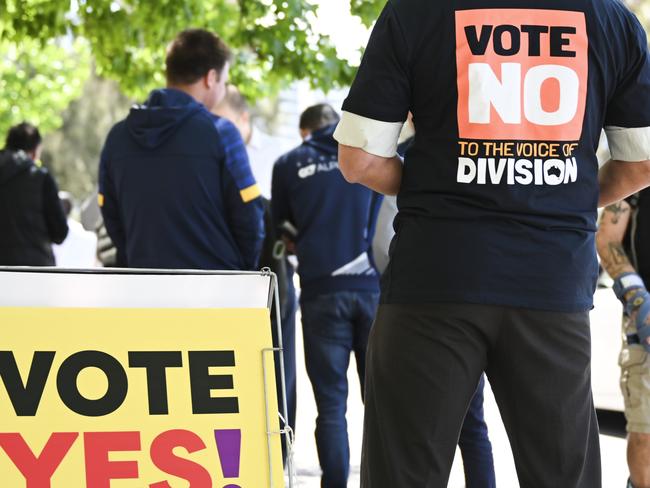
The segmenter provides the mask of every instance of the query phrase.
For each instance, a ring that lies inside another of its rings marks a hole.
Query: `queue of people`
[[[379,298],[379,277],[371,247],[382,196],[362,186],[346,183],[338,167],[338,143],[332,138],[340,117],[330,105],[318,104],[303,111],[297,129],[304,143],[292,150],[279,146],[252,124],[247,101],[235,87],[227,84],[231,53],[225,43],[214,34],[201,30],[182,31],[169,47],[166,62],[167,86],[152,92],[145,103],[133,108],[127,118],[114,126],[107,137],[100,160],[98,201],[107,233],[115,247],[117,265],[136,268],[227,270],[255,270],[267,265],[278,273],[281,284],[281,310],[289,424],[295,430],[296,402],[295,329],[296,299],[290,255],[297,256],[301,286],[300,300],[306,362],[318,409],[315,437],[323,474],[322,487],[347,487],[350,459],[345,413],[348,393],[347,374],[351,354],[355,355],[360,382],[364,383],[366,349]],[[467,459],[469,487],[487,486],[480,480],[495,479],[490,450],[474,460]],[[487,431],[469,433],[463,438],[477,446]],[[55,203],[65,221],[68,198]]]
[[[289,254],[297,257],[306,366],[318,408],[315,435],[324,488],[346,488],[349,471],[348,427],[345,419],[349,357],[355,354],[365,407],[361,488],[445,488],[458,441],[465,461],[468,488],[495,486],[492,454],[481,405],[485,375],[493,388],[512,447],[520,484],[524,488],[597,488],[602,485],[598,430],[591,392],[589,315],[597,277],[596,245],[625,309],[621,384],[626,401],[629,436],[630,488],[650,487],[650,414],[649,403],[650,297],[645,285],[648,279],[646,194],[650,179],[650,63],[645,35],[635,16],[617,1],[543,3],[521,0],[505,9],[501,2],[463,2],[457,10],[443,3],[388,2],[377,22],[341,115],[327,104],[305,109],[298,128],[304,143],[280,156],[261,143],[242,95],[227,84],[232,55],[222,38],[200,28],[181,32],[167,49],[166,87],[155,90],[109,133],[101,155],[98,198],[107,231],[123,264],[135,268],[258,270],[264,247],[272,249],[266,261],[284,277],[285,365],[288,372],[289,424],[295,421],[295,300]],[[41,204],[57,193],[49,174],[33,165],[38,144],[18,145],[9,141],[0,158],[0,187],[15,180],[33,186]],[[399,195],[389,262],[381,277],[375,259],[373,241],[383,195]],[[62,241],[68,229],[57,199],[56,211],[43,211],[38,250],[45,265],[52,261],[43,243]],[[605,127],[613,158],[598,171],[594,146]],[[410,112],[416,132],[401,158],[398,151],[399,136]],[[18,249],[22,242],[1,235],[0,250]],[[598,236],[595,210],[607,205]]]

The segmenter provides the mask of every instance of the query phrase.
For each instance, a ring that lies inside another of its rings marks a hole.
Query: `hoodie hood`
[[[161,145],[171,136],[192,116],[206,108],[189,95],[181,91],[173,89],[161,89],[152,91],[144,105],[134,106],[126,119],[126,125],[130,133],[139,144],[145,148],[152,149]]]
[[[31,170],[34,165],[33,161],[23,152],[21,151],[16,152],[7,150],[2,150],[0,153],[0,185],[3,185],[16,176],[20,174]]]
[[[313,132],[310,138],[305,141],[304,144],[317,149],[318,151],[337,156],[338,154],[338,144],[333,135],[336,128],[337,124],[331,125]]]

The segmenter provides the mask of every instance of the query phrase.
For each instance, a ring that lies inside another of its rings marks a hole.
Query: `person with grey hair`
[[[212,108],[212,112],[231,121],[238,129],[246,146],[251,168],[259,186],[263,197],[267,199],[271,199],[271,183],[273,164],[279,157],[291,148],[294,141],[271,135],[260,127],[252,113],[248,101],[238,88],[232,85],[228,85],[224,99]]]
[[[293,267],[286,256],[276,253],[278,236],[272,223],[271,214],[271,181],[273,164],[288,148],[279,138],[271,136],[253,124],[253,119],[247,99],[234,85],[228,85],[223,100],[212,108],[212,112],[231,121],[238,129],[245,144],[253,174],[258,182],[264,203],[265,237],[259,263],[260,268],[268,267],[277,274],[280,299],[283,356],[288,414],[286,422],[291,429],[295,431],[297,400],[297,389],[295,339],[295,322],[297,307],[296,293],[293,281],[294,272]],[[273,343],[277,348],[280,344],[277,336],[276,315],[273,310],[271,314]],[[282,384],[278,368],[276,368],[276,382],[279,405],[282,399]],[[283,458],[286,462],[287,452],[286,437],[282,437]]]

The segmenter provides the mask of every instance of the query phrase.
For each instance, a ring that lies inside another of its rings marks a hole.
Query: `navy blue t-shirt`
[[[579,313],[591,309],[597,274],[595,239],[598,195],[598,164],[595,153],[603,126],[634,138],[635,130],[650,127],[650,70],[645,33],[633,14],[617,0],[466,0],[427,2],[416,0],[389,0],[374,29],[358,73],[342,110],[356,117],[390,124],[404,121],[411,110],[417,135],[406,155],[391,260],[383,282],[383,303],[470,302]]]

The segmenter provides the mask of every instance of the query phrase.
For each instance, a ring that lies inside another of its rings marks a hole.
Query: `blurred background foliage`
[[[164,85],[164,58],[166,45],[181,30],[192,27],[202,27],[218,32],[235,51],[236,57],[230,79],[252,100],[269,99],[296,80],[308,80],[312,87],[324,90],[345,86],[351,82],[356,68],[338,55],[331,39],[314,29],[318,9],[314,0],[0,0],[0,140],[11,125],[27,120],[37,125],[46,136],[43,161],[56,174],[61,186],[80,198],[92,192],[96,181],[97,161],[105,136],[113,123],[125,116],[131,103],[144,100],[150,89]],[[349,0],[351,13],[359,17],[365,26],[372,26],[386,0]],[[627,0],[646,26],[650,28],[650,0]]]
[[[359,16],[366,26],[371,26],[378,16],[382,8],[386,2],[385,0],[351,0],[350,3],[352,14]]]
[[[57,130],[46,135],[42,157],[43,164],[55,174],[60,187],[68,191],[79,199],[83,199],[96,189],[99,155],[106,136],[114,123],[126,116],[132,103],[120,90],[116,82],[106,80],[94,75],[88,79],[79,98],[73,101],[62,114],[62,126]]]
[[[78,97],[90,73],[90,54],[87,44],[80,40],[73,43],[53,39],[42,41],[26,38],[18,43],[0,39],[0,117],[0,137],[7,133],[9,127],[24,120],[28,120],[37,125],[44,133],[57,128],[62,124],[62,113],[71,102]]]
[[[28,39],[44,43],[62,38],[84,39],[89,46],[99,76],[117,81],[125,94],[133,99],[143,99],[151,88],[162,85],[165,47],[178,31],[191,27],[207,28],[219,33],[237,53],[237,61],[233,66],[232,79],[251,97],[275,92],[293,79],[307,79],[314,88],[326,89],[347,84],[351,81],[355,70],[345,61],[337,58],[335,48],[330,39],[314,30],[312,21],[316,14],[316,4],[303,0],[9,0],[0,0],[0,39],[18,46]],[[352,0],[354,10],[370,22],[375,18],[381,2],[374,0]]]
[[[329,38],[315,31],[316,4],[303,0],[0,0],[0,94],[0,139],[11,125],[27,120],[37,125],[46,136],[43,162],[54,172],[61,186],[78,197],[86,196],[95,186],[98,155],[105,136],[112,124],[126,114],[131,103],[144,100],[149,90],[164,85],[164,59],[166,46],[180,30],[192,27],[206,28],[216,32],[233,48],[236,58],[231,71],[231,80],[252,100],[271,97],[295,80],[308,80],[311,87],[325,90],[350,84],[356,69],[337,56],[336,49]],[[365,24],[373,22],[384,0],[351,0],[353,11],[362,17]]]

